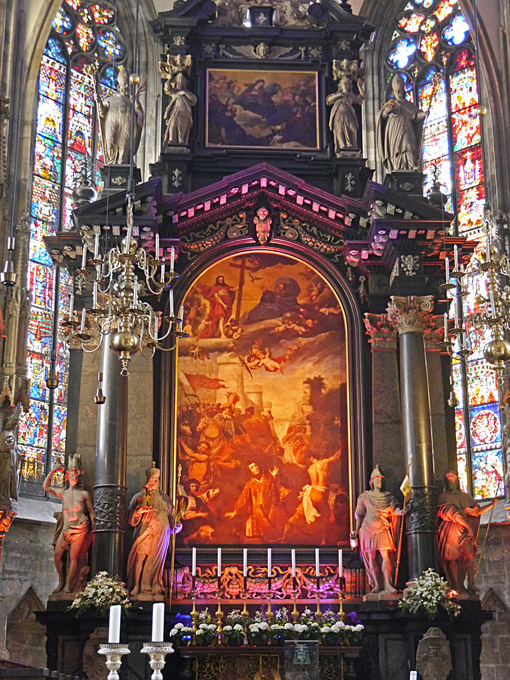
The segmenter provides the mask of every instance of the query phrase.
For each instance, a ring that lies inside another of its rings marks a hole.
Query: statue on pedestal
[[[332,132],[335,146],[335,152],[337,156],[341,154],[343,149],[358,149],[358,129],[359,125],[357,115],[353,105],[362,103],[366,99],[363,87],[363,79],[359,78],[357,82],[360,94],[355,94],[352,90],[352,78],[345,74],[340,77],[338,84],[338,91],[327,96],[326,100],[326,104],[332,107],[329,120],[329,127]]]
[[[95,99],[99,117],[106,165],[128,165],[130,161],[132,98],[129,91],[130,76],[126,68],[121,68],[117,77],[117,92],[103,100],[99,95],[95,86],[95,80],[89,68],[88,72],[94,85]],[[144,121],[144,112],[138,97],[143,88],[141,86],[135,96],[134,111],[134,133],[133,156],[137,153]]]
[[[497,498],[482,509],[469,493],[461,491],[458,475],[452,471],[445,473],[443,491],[438,498],[438,515],[439,523],[437,537],[439,562],[452,589],[462,596],[474,595],[478,592],[475,583],[475,558],[477,550],[477,539],[480,520],[480,516],[492,508],[497,502]],[[467,577],[467,590],[465,585]]]
[[[17,440],[15,431],[18,423],[18,418],[14,415],[10,415],[7,419],[5,424],[0,434],[0,509],[8,512],[12,512],[12,500],[18,500],[18,457]]]
[[[80,477],[82,473],[80,456],[77,454],[69,457],[69,465],[65,473],[65,485],[63,489],[51,486],[51,482],[56,472],[64,472],[64,466],[58,465],[52,469],[43,482],[43,490],[61,499],[62,503],[62,516],[57,523],[54,544],[54,561],[59,578],[59,582],[55,593],[70,593],[77,592],[81,583],[81,571],[86,566],[88,549],[92,539],[93,507],[89,493],[81,488]]]
[[[370,491],[365,491],[358,497],[355,514],[356,518],[356,527],[351,538],[360,538],[360,550],[365,566],[371,588],[371,593],[393,595],[397,592],[392,583],[392,576],[394,557],[396,548],[394,536],[395,532],[396,516],[405,514],[405,510],[400,509],[394,496],[389,492],[382,490],[384,478],[377,465],[372,472],[369,483]]]
[[[172,533],[177,533],[182,529],[181,516],[185,511],[186,507],[175,510],[170,498],[160,491],[160,470],[154,467],[146,470],[146,483],[143,489],[133,496],[128,509],[130,525],[135,528],[133,545],[128,557],[127,574],[127,585],[130,597],[141,600],[163,601],[163,587],[162,578],[164,565]]]
[[[430,627],[421,639],[418,645],[416,660],[416,669],[423,680],[446,680],[452,669],[452,663],[449,643],[447,638],[440,628],[434,627]]]
[[[423,122],[426,116],[425,112],[421,110],[413,103],[407,100],[405,96],[405,85],[402,76],[396,74],[392,80],[392,87],[393,97],[383,105],[377,121],[377,141],[378,151],[382,162],[387,172],[417,170],[419,169],[419,161]]]
[[[165,93],[169,96],[169,102],[164,114],[164,119],[166,122],[166,130],[163,143],[163,147],[179,146],[187,146],[189,142],[190,133],[193,123],[192,108],[197,102],[197,98],[195,94],[186,89],[187,81],[183,72],[178,72],[173,79],[169,78],[166,82],[164,88]]]

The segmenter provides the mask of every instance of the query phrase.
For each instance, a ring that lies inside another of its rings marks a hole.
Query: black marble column
[[[424,331],[434,325],[431,313],[433,305],[432,296],[421,297],[393,297],[388,309],[388,317],[398,331],[399,337],[400,390],[401,394],[402,430],[404,454],[408,467],[412,490],[406,521],[409,559],[409,580],[414,581],[425,570],[430,567],[437,569],[436,532],[436,490],[434,484],[432,430],[428,375],[424,338]]]
[[[110,348],[110,337],[106,336],[103,341],[101,361],[101,369],[103,373],[103,390],[107,401],[98,407],[98,424],[96,466],[96,483],[94,487],[94,514],[95,536],[92,563],[92,572],[106,571],[112,575],[122,575],[124,564],[124,539],[127,518],[126,499],[126,490],[128,403],[128,378],[121,375],[121,367],[117,356]]]

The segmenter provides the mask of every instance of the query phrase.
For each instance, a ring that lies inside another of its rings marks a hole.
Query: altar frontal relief
[[[312,71],[262,71],[210,69],[207,73],[206,145],[210,147],[248,147],[314,149],[319,149],[317,98],[317,73]]]
[[[279,543],[291,545],[333,545],[348,539],[349,523],[348,382],[345,315],[332,289],[311,267],[295,259],[270,253],[256,253],[224,259],[202,274],[191,287],[184,300],[184,329],[191,337],[179,342],[178,371],[178,418],[177,451],[182,470],[182,481],[191,498],[183,530],[176,539],[185,545],[251,543],[256,544]]]

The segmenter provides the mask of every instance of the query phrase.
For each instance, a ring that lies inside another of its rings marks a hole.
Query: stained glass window
[[[27,374],[30,379],[30,409],[20,420],[19,437],[22,491],[42,494],[41,483],[51,466],[62,461],[65,454],[68,384],[69,351],[59,326],[54,341],[55,313],[61,316],[69,312],[69,299],[72,283],[66,270],[57,272],[45,247],[44,237],[72,227],[73,189],[86,171],[95,176],[104,161],[97,129],[93,84],[82,68],[92,62],[98,67],[98,79],[103,97],[115,89],[115,72],[126,53],[115,25],[115,10],[109,3],[86,0],[65,0],[55,17],[39,71],[38,91],[39,95],[34,152],[28,275],[31,302],[27,342]],[[56,349],[56,365],[59,386],[51,392],[46,386],[52,349]]]
[[[447,210],[456,213],[457,232],[479,242],[483,231],[485,200],[484,174],[478,82],[472,41],[468,25],[460,10],[457,0],[410,0],[397,17],[387,59],[389,93],[391,79],[396,71],[402,74],[406,84],[406,98],[417,103],[426,114],[423,130],[422,167],[424,174],[424,194],[428,194],[435,179],[440,182],[442,191],[448,195]],[[463,368],[458,356],[453,357],[453,389],[458,403],[455,416],[458,466],[462,486],[480,499],[504,494],[502,443],[498,388],[493,370],[484,360],[483,349],[491,337],[472,324],[470,319],[478,312],[476,290],[466,297],[464,313],[467,346],[472,351]]]

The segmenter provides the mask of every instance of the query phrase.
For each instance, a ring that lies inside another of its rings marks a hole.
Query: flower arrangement
[[[200,612],[198,617],[199,623],[196,632],[196,644],[202,646],[208,646],[214,644],[217,639],[217,625],[212,622],[212,617],[207,607],[204,610]]]
[[[405,611],[416,614],[423,614],[431,619],[435,617],[443,610],[450,616],[459,616],[461,609],[460,605],[449,596],[450,589],[447,581],[438,574],[431,567],[424,572],[420,576],[415,583],[411,585],[406,596],[399,602],[399,606]]]
[[[270,619],[266,611],[258,611],[251,619],[235,609],[226,616],[223,628],[223,640],[227,646],[241,646],[247,641],[249,645],[259,646],[270,645],[281,645],[288,639],[317,640],[324,645],[354,645],[360,643],[364,628],[354,611],[341,617],[338,613],[328,610],[319,616],[308,608],[301,614],[297,622],[293,623],[287,609],[283,607],[275,611]],[[206,608],[199,615],[196,633],[196,644],[203,646],[214,645],[217,640],[217,625],[212,622],[212,618]],[[191,629],[177,623],[169,634],[177,644],[189,644]]]
[[[244,625],[247,620],[247,617],[242,615],[241,610],[232,610],[226,617],[224,626],[223,627],[223,635],[225,642],[228,646],[239,646],[243,644],[245,635],[244,629]]]
[[[180,646],[186,646],[190,644],[192,640],[193,628],[189,626],[185,626],[182,622],[177,622],[170,631],[169,635],[170,637],[170,641]]]
[[[109,576],[106,570],[98,573],[92,578],[81,592],[77,594],[69,608],[69,610],[79,615],[91,609],[95,610],[104,615],[112,605],[120,605],[124,611],[132,606],[124,583],[116,576]]]

